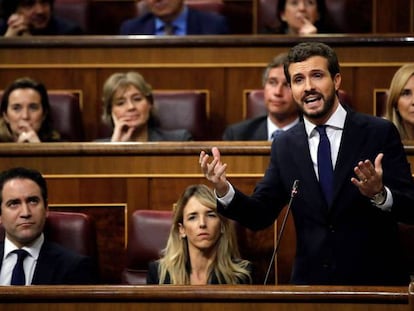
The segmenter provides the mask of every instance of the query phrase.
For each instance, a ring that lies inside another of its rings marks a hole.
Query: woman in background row
[[[79,35],[83,33],[82,29],[74,23],[56,16],[53,11],[53,8],[55,0],[2,0],[0,1],[3,20],[0,20],[0,34],[6,37],[26,36],[37,35]]]
[[[149,264],[147,279],[147,284],[174,284],[178,285],[215,284],[248,284],[252,283],[250,262],[240,258],[234,227],[231,221],[217,213],[215,196],[210,188],[202,184],[189,186],[183,193],[174,208],[173,221],[166,247],[163,252],[162,258]]]
[[[414,140],[414,64],[406,64],[399,68],[393,77],[390,86],[387,101],[387,108],[386,117],[396,125],[399,131],[402,140]]]
[[[16,79],[5,91],[2,96],[0,108],[1,113],[0,124],[0,142],[52,142],[59,141],[60,137],[59,133],[53,129],[50,111],[50,106],[47,91],[44,85],[28,77]]]
[[[182,129],[166,131],[159,128],[159,122],[156,116],[152,91],[151,87],[138,72],[128,72],[126,73],[115,73],[110,76],[104,84],[103,91],[103,112],[102,119],[105,124],[113,128],[112,137],[99,140],[97,141],[127,142],[152,141],[185,141],[192,140],[191,134],[186,130]]]
[[[266,32],[271,33],[295,35],[308,35],[323,32],[322,26],[326,9],[324,0],[279,0],[277,6],[277,15],[280,25],[272,29],[267,29]]]

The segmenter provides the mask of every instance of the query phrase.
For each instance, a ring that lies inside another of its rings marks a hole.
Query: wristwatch
[[[372,202],[376,205],[381,205],[385,203],[387,197],[387,193],[384,187],[380,192],[374,195],[371,199]]]

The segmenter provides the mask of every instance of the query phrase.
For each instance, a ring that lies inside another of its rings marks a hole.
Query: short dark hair
[[[2,0],[1,2],[0,0],[1,8],[1,14],[3,18],[7,21],[8,18],[17,11],[18,8],[22,5],[32,5],[34,4],[36,0]],[[50,4],[53,10],[53,7],[55,0],[42,0],[42,2],[45,2]]]
[[[40,188],[42,197],[46,206],[48,201],[48,197],[47,184],[41,173],[35,169],[31,169],[22,167],[16,167],[4,171],[0,173],[0,206],[3,200],[2,193],[5,183],[11,180],[16,179],[29,179],[36,183]],[[0,212],[1,214],[1,207]]]
[[[325,44],[320,42],[303,42],[294,46],[288,53],[287,60],[284,65],[284,70],[287,82],[290,84],[291,82],[289,71],[288,71],[290,64],[304,61],[311,57],[316,56],[320,56],[326,58],[328,62],[328,69],[332,78],[334,78],[336,74],[340,73],[340,67],[337,56],[335,52],[332,48]]]

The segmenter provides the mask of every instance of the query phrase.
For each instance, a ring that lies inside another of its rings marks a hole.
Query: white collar
[[[272,133],[279,129],[285,131],[291,128],[296,125],[299,121],[299,117],[294,120],[294,121],[287,125],[282,128],[277,127],[271,120],[269,116],[267,116],[267,126],[268,140],[271,140],[271,137]]]
[[[324,123],[330,127],[338,129],[343,129],[344,127],[347,111],[343,108],[341,104],[340,103],[335,111],[327,121],[328,122]],[[304,121],[305,127],[308,137],[310,137],[315,134],[314,128],[315,130],[316,126],[316,125],[310,121],[305,117],[304,116]]]
[[[25,246],[21,248],[25,250],[29,253],[29,255],[35,259],[37,259],[39,255],[41,247],[42,247],[44,240],[44,235],[42,232],[41,235],[29,246]],[[5,258],[10,255],[10,253],[19,248],[11,241],[6,237],[5,239],[4,246],[4,258]]]

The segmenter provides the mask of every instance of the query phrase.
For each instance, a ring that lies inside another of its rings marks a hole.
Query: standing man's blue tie
[[[278,129],[274,131],[271,135],[271,139],[272,141],[277,137],[284,131],[280,129]]]

